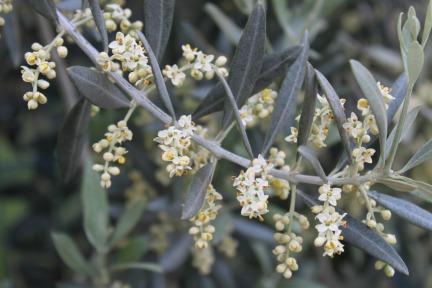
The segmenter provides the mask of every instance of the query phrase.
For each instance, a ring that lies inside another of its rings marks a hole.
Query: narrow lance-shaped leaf
[[[136,31],[139,37],[142,42],[145,49],[146,49],[154,77],[155,82],[160,95],[169,113],[172,118],[172,120],[176,120],[174,109],[164,81],[164,79],[157,60],[155,55],[153,52],[152,48],[144,35],[141,31]]]
[[[59,24],[56,10],[55,5],[53,0],[25,0],[25,2],[32,6],[33,9],[47,19],[53,23],[57,25]]]
[[[412,87],[417,80],[423,67],[424,60],[424,56],[423,47],[416,41],[409,46],[408,52],[407,59],[408,70],[406,71],[408,74],[408,82]]]
[[[401,177],[399,177],[396,179],[385,177],[387,178],[381,179],[377,179],[377,183],[383,184],[384,185],[394,190],[402,192],[410,192],[416,189],[418,187],[406,181]]]
[[[420,106],[416,106],[418,107],[415,107],[407,113],[407,116],[403,126],[402,133],[400,139],[400,141],[404,139],[404,138],[409,132],[411,127],[415,120],[420,109]],[[397,128],[397,126],[395,126],[387,139],[387,143],[393,143]],[[385,159],[387,159],[391,149],[391,145],[387,145],[386,147],[385,154]]]
[[[403,173],[409,170],[414,167],[419,165],[425,161],[430,160],[432,157],[432,139],[431,139],[423,145],[414,155],[408,162],[401,170],[399,173]]]
[[[86,275],[91,275],[91,270],[90,266],[86,261],[82,254],[75,243],[67,234],[59,233],[50,233],[53,240],[55,247],[61,258],[68,267],[74,271]]]
[[[346,228],[341,227],[343,239],[369,254],[385,262],[401,273],[408,275],[409,273],[408,269],[403,261],[392,246],[391,246],[380,236],[374,231],[369,228],[363,223],[357,219],[348,214],[343,218],[346,222]],[[305,193],[301,191],[297,190],[297,195],[309,206],[319,205],[318,201]],[[336,211],[340,214],[344,214],[345,212],[337,208]]]
[[[102,108],[109,109],[114,109],[128,107],[130,106],[130,102],[124,95],[121,90],[112,83],[105,74],[86,67],[74,66],[67,69],[68,73],[74,84],[82,95],[88,99],[93,104]]]
[[[305,32],[301,43],[304,47],[300,55],[288,70],[280,89],[273,111],[270,124],[265,138],[261,154],[266,155],[270,149],[274,142],[276,137],[282,129],[286,122],[294,116],[297,99],[301,89],[305,75],[306,66],[306,62],[309,56],[308,34]]]
[[[290,66],[297,58],[300,54],[303,48],[303,45],[296,45],[282,52],[276,52],[265,56],[262,64],[260,74],[257,79],[253,88],[251,94],[257,93],[267,87],[278,78],[285,74],[285,73]],[[202,117],[211,113],[219,111],[223,109],[224,101],[225,100],[223,87],[221,83],[217,83],[200,104],[193,114],[193,118],[196,119]]]
[[[298,151],[312,166],[319,177],[325,182],[327,182],[327,178],[325,173],[320,163],[317,158],[313,153],[311,149],[305,146],[300,146],[299,148],[298,146]]]
[[[306,145],[307,141],[309,137],[315,113],[316,104],[317,96],[317,81],[315,75],[314,70],[311,64],[307,63],[306,69],[305,86],[305,97],[302,110],[300,117],[299,123],[297,145],[299,146]]]
[[[4,34],[4,40],[5,38],[7,49],[8,47],[10,57],[15,68],[18,68],[21,62],[22,55],[21,48],[21,32],[19,28],[19,24],[18,22],[16,10],[13,10],[8,13],[1,15],[5,20],[4,28],[1,30]]]
[[[172,23],[173,19],[174,9],[175,0],[144,0],[144,22],[145,34],[149,43],[152,48],[155,55],[159,62],[159,64],[163,56],[169,37]]]
[[[189,255],[189,249],[192,242],[192,239],[188,233],[183,233],[180,237],[176,237],[176,241],[174,242],[162,256],[159,261],[159,264],[165,274],[166,273],[172,272],[182,265]]]
[[[432,203],[432,185],[421,181],[416,181],[408,178],[409,183],[410,183],[416,186],[418,188],[410,193],[430,203]]]
[[[104,51],[108,51],[108,34],[104,17],[99,4],[99,0],[88,0],[89,4],[93,17],[94,20],[102,39],[102,42]]]
[[[115,264],[109,267],[109,271],[113,272],[125,270],[134,269],[145,270],[157,273],[162,273],[163,271],[161,267],[159,265],[151,263],[141,262],[137,262],[133,263]]]
[[[108,202],[106,192],[100,185],[100,178],[99,174],[92,170],[91,165],[87,164],[84,170],[84,175],[81,190],[81,196],[83,208],[84,228],[87,238],[92,245],[99,251],[104,251],[106,248],[106,240],[108,233]]]
[[[429,3],[427,7],[426,17],[425,18],[425,22],[423,26],[422,41],[422,45],[424,48],[426,44],[430,34],[432,27],[432,1],[429,1]]]
[[[377,202],[381,205],[392,211],[395,214],[399,216],[409,222],[415,225],[423,228],[432,231],[432,213],[429,212],[407,201],[390,196],[384,194],[373,192],[369,192],[368,195]]]
[[[224,87],[225,91],[228,101],[230,104],[234,113],[235,119],[239,128],[241,136],[247,152],[249,154],[250,158],[254,158],[251,146],[248,137],[246,133],[245,125],[243,124],[241,116],[233,95],[232,92],[225,79],[220,73],[217,73],[217,75]]]
[[[59,164],[60,169],[63,179],[67,184],[76,174],[79,168],[82,164],[82,154],[87,136],[87,130],[91,109],[91,104],[83,96],[81,98],[69,113],[60,131],[57,147],[58,152]]]
[[[139,199],[131,204],[130,207],[127,207],[118,222],[112,235],[110,239],[110,246],[114,245],[119,241],[123,239],[137,224],[144,209],[147,202],[146,199]]]
[[[384,165],[384,153],[386,145],[387,129],[387,114],[384,99],[378,86],[376,81],[370,72],[359,62],[354,60],[350,60],[351,67],[357,82],[359,85],[371,108],[377,124],[379,131],[379,136],[381,155],[380,159]]]
[[[242,106],[250,95],[254,86],[255,82],[259,75],[262,64],[264,52],[265,34],[265,11],[263,5],[259,2],[255,7],[247,22],[234,56],[231,63],[230,72],[227,81],[235,97],[238,106]],[[225,130],[233,119],[233,111],[230,104],[225,102],[224,115],[222,129]]]
[[[348,134],[342,126],[343,124],[347,122],[343,107],[338,96],[328,81],[319,71],[315,69],[315,72],[320,86],[324,92],[334,115],[340,136],[348,158],[349,163],[352,163],[352,156],[350,144],[350,139]]]
[[[188,219],[193,217],[200,209],[204,201],[208,186],[209,186],[213,175],[216,162],[211,162],[199,169],[193,177],[190,188],[187,195],[182,214],[182,219]]]
[[[211,3],[206,3],[204,6],[204,10],[210,17],[233,45],[237,45],[242,34],[242,29],[240,28],[215,5]]]

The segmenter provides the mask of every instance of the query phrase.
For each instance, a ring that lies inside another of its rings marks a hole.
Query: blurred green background
[[[72,235],[86,255],[90,255],[90,245],[86,242],[82,227],[81,210],[77,181],[64,186],[59,173],[56,152],[57,136],[68,111],[78,98],[63,69],[71,65],[92,65],[74,44],[68,43],[69,57],[57,63],[57,77],[46,92],[48,103],[33,111],[28,111],[22,96],[31,86],[21,80],[20,65],[25,65],[24,56],[34,41],[46,44],[55,36],[54,28],[44,19],[31,10],[24,1],[16,0],[13,12],[5,16],[6,24],[1,30],[0,51],[0,287],[82,287],[83,278],[73,274],[61,261],[54,248],[49,234],[53,231],[63,231]],[[320,256],[322,252],[311,244],[304,244],[304,250],[298,257],[300,269],[290,281],[271,282],[275,260],[271,257],[272,243],[265,240],[269,232],[260,225],[250,228],[252,236],[236,230],[232,233],[239,242],[238,254],[233,260],[217,262],[221,266],[208,276],[199,276],[188,259],[173,272],[158,280],[138,271],[121,274],[117,278],[134,287],[221,287],[220,278],[229,274],[237,287],[340,287],[432,287],[432,234],[404,222],[395,216],[385,227],[398,237],[397,250],[405,261],[410,271],[409,277],[397,273],[392,279],[373,268],[374,260],[359,250],[348,245],[344,254],[332,260]],[[290,13],[284,16],[276,7],[286,1],[267,1],[268,10],[267,33],[273,50],[277,51],[295,44],[305,27],[309,29],[312,52],[310,62],[328,78],[341,97],[348,99],[346,107],[352,107],[361,95],[350,70],[348,60],[352,58],[359,60],[372,71],[376,79],[389,86],[402,71],[396,28],[399,13],[407,10],[410,4],[415,7],[420,21],[424,19],[427,1],[380,0],[355,1],[327,0],[314,13],[315,1],[287,1]],[[234,53],[236,29],[221,30],[212,18],[208,3],[213,3],[239,27],[243,27],[247,19],[247,0],[229,1],[177,0],[172,35],[162,64],[175,64],[181,55],[181,45],[189,43],[211,53],[215,51],[230,58]],[[429,45],[425,51],[425,68],[416,88],[413,103],[422,105],[419,116],[398,154],[397,159],[402,164],[425,142],[432,137],[431,50]],[[159,184],[146,171],[153,166],[143,163],[151,158],[143,147],[154,137],[154,129],[147,123],[143,128],[136,124],[134,139],[129,157],[136,158],[123,171],[137,171],[145,180],[142,189],[155,191],[154,199],[178,199],[176,184],[166,187]],[[109,192],[113,220],[125,201],[124,190],[137,182],[123,172]],[[91,123],[91,140],[96,141],[102,136],[108,124],[122,116],[125,111],[103,111]],[[147,211],[135,234],[147,239],[150,225],[162,221],[156,203]],[[331,171],[341,146],[332,144],[320,158],[326,171]],[[431,183],[432,175],[431,163],[426,163],[411,172],[413,178]],[[148,261],[157,260],[157,255],[149,250],[151,242],[145,240],[138,243],[141,255]],[[234,198],[230,180],[219,175],[216,185],[229,198]],[[142,0],[128,0],[127,5],[133,11],[132,20],[142,20]],[[204,86],[189,87],[191,97],[199,98],[208,87]],[[431,211],[431,204],[422,203],[419,199],[398,193],[399,195]],[[313,221],[304,238],[313,242]],[[188,100],[184,95],[177,100],[188,110]],[[86,35],[96,45],[93,32],[86,30]],[[233,176],[238,170],[224,163]],[[78,286],[56,285],[69,282],[76,282]],[[358,217],[362,217],[361,211],[354,211]],[[300,204],[300,209],[308,210]]]

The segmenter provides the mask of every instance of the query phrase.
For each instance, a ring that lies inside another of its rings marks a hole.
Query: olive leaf
[[[432,213],[429,212],[407,201],[400,199],[387,195],[375,192],[369,192],[368,196],[375,200],[376,202],[390,210],[395,214],[399,216],[409,222],[415,225],[423,228],[432,231]]]
[[[432,157],[432,139],[431,139],[425,143],[414,155],[408,162],[399,172],[399,173],[403,173],[409,170],[414,167],[419,165],[425,161],[430,160]]]
[[[19,67],[21,60],[22,56],[21,47],[21,32],[18,25],[20,24],[18,22],[16,10],[13,10],[8,13],[1,15],[5,20],[4,28],[2,30],[8,51],[13,64],[15,68]]]
[[[177,119],[176,118],[173,106],[168,92],[165,83],[164,79],[156,58],[155,54],[153,52],[152,48],[144,35],[141,31],[136,31],[139,37],[142,42],[145,49],[146,49],[147,53],[154,77],[155,83],[160,95],[163,102],[173,120]]]
[[[403,180],[406,180],[402,177],[398,177],[397,179],[388,178],[380,179],[377,180],[377,183],[380,183],[394,190],[402,192],[410,192],[416,189],[418,187],[417,186]]]
[[[423,47],[416,41],[410,45],[408,49],[407,62],[407,66],[408,82],[410,86],[414,85],[414,84],[417,80],[422,70],[424,61],[424,56]]]
[[[307,63],[306,69],[305,86],[305,98],[303,102],[302,113],[301,111],[298,130],[297,145],[298,146],[306,145],[310,134],[314,116],[315,112],[317,96],[317,81],[315,75],[314,70],[311,64]]]
[[[380,150],[385,151],[386,144],[387,130],[387,114],[384,99],[382,95],[380,90],[377,85],[377,82],[369,71],[360,63],[354,60],[350,60],[351,67],[356,80],[359,85],[371,108],[377,124],[379,132]],[[384,153],[381,153],[380,159],[384,165]]]
[[[145,270],[157,273],[161,273],[164,271],[163,270],[159,265],[151,263],[141,262],[136,262],[132,263],[128,263],[114,264],[109,267],[109,271],[114,272],[125,270],[134,269]]]
[[[183,233],[183,234],[175,238],[174,237],[175,241],[161,257],[159,261],[159,265],[165,273],[172,272],[182,265],[189,255],[189,249],[192,242],[192,239],[188,233]]]
[[[391,246],[379,235],[357,219],[348,214],[343,218],[346,222],[346,228],[341,227],[343,239],[369,254],[383,261],[391,266],[398,271],[406,275],[409,275],[408,269],[403,261],[392,246]],[[297,190],[297,195],[310,207],[321,204],[317,200],[306,194],[301,191]],[[345,212],[337,208],[336,211],[341,215],[345,213]]]
[[[300,92],[305,75],[306,67],[306,62],[309,56],[308,34],[305,33],[301,42],[304,47],[301,54],[289,68],[282,84],[277,98],[274,107],[270,123],[264,142],[261,154],[266,155],[270,149],[274,142],[276,137],[288,120],[294,116],[297,99]]]
[[[181,219],[187,219],[191,218],[199,211],[203,204],[208,187],[210,184],[215,168],[216,162],[211,162],[199,169],[193,177],[189,190],[187,194],[185,203],[183,208],[182,215]]]
[[[242,119],[233,94],[224,77],[219,73],[217,73],[217,75],[220,81],[223,85],[228,101],[230,104],[234,113],[236,121],[240,131],[241,137],[245,146],[246,150],[249,155],[250,158],[254,158],[250,142],[246,133],[245,126],[242,121]]]
[[[108,51],[108,34],[104,17],[99,4],[99,0],[88,0],[88,1],[92,14],[94,20],[102,39],[102,42],[104,51]]]
[[[428,40],[432,27],[432,1],[429,1],[429,3],[427,7],[426,17],[425,18],[425,22],[423,26],[422,41],[422,45],[424,48]]]
[[[100,185],[100,175],[93,170],[89,162],[85,167],[84,172],[83,181],[81,189],[81,197],[83,208],[83,212],[84,230],[88,240],[98,251],[105,251],[106,247],[106,241],[108,234],[108,226],[109,222],[108,215],[108,202],[106,192]]]
[[[109,109],[114,109],[128,107],[130,106],[130,102],[124,95],[121,90],[112,83],[105,74],[89,68],[80,66],[74,66],[67,69],[67,71],[74,84],[82,95],[88,99],[93,104],[102,108]]]
[[[301,45],[296,45],[282,52],[276,52],[265,56],[262,64],[260,74],[257,79],[253,88],[251,94],[257,93],[267,87],[278,78],[283,75],[290,66],[298,57],[304,47]],[[224,102],[225,98],[222,83],[217,83],[210,91],[208,94],[192,114],[194,119],[202,117],[211,113],[219,111],[223,109]]]
[[[416,186],[418,188],[410,193],[422,199],[431,203],[432,203],[432,185],[421,181],[416,181],[408,178],[409,183],[410,183]]]
[[[347,132],[342,126],[343,124],[347,122],[343,107],[338,96],[333,88],[325,77],[319,71],[315,69],[316,77],[317,75],[318,82],[321,88],[325,94],[328,102],[334,115],[343,146],[344,146],[349,163],[352,163],[351,150],[350,143],[350,139]]]
[[[117,242],[121,240],[136,226],[140,219],[140,217],[144,209],[147,202],[146,199],[142,198],[132,203],[130,206],[126,208],[118,222],[110,239],[109,244],[110,246],[114,246]]]
[[[87,262],[75,243],[71,237],[66,234],[53,232],[51,235],[54,245],[61,258],[68,267],[74,271],[85,275],[90,276],[92,272],[90,266]]]
[[[25,2],[32,6],[33,9],[47,19],[53,23],[57,25],[59,24],[58,20],[57,13],[54,2],[53,0],[25,0]]]
[[[206,3],[203,9],[210,17],[233,45],[237,45],[238,44],[242,34],[242,29],[237,26],[234,21],[233,21],[225,14],[214,4],[210,3]]]
[[[63,179],[66,183],[73,179],[82,163],[82,155],[87,135],[87,129],[90,116],[91,106],[90,102],[86,98],[82,97],[75,105],[69,113],[61,129],[59,134],[57,146],[60,172],[62,173]]]
[[[169,37],[172,23],[173,19],[174,9],[175,0],[144,0],[144,22],[145,34],[149,43],[152,48],[155,55],[159,63],[160,63],[164,53]]]
[[[258,2],[248,20],[245,27],[237,49],[231,63],[230,73],[227,82],[234,95],[238,106],[242,106],[250,95],[254,86],[255,82],[259,75],[263,60],[264,51],[266,19],[265,16],[265,11],[262,3]],[[225,102],[224,114],[222,128],[224,131],[233,119],[233,111],[229,103]]]
[[[298,148],[298,152],[310,163],[319,177],[325,182],[327,182],[327,178],[325,173],[319,161],[315,155],[313,153],[311,149],[305,146],[299,146]]]

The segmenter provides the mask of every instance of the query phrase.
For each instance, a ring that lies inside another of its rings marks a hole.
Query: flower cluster
[[[104,134],[107,137],[92,145],[93,149],[96,153],[100,153],[108,147],[108,151],[103,154],[103,158],[105,162],[104,165],[100,164],[95,164],[92,169],[98,172],[102,172],[101,179],[101,186],[104,188],[109,188],[111,185],[111,176],[115,176],[120,173],[120,169],[116,166],[109,164],[115,163],[124,164],[126,160],[125,160],[124,156],[128,151],[123,147],[116,145],[120,145],[127,140],[131,140],[133,135],[127,126],[127,122],[124,120],[117,122],[117,125],[108,125],[108,132]]]
[[[317,98],[320,103],[322,107],[320,108],[317,107],[315,110],[313,122],[310,135],[308,141],[312,142],[317,148],[326,147],[325,141],[328,135],[331,123],[334,119],[334,115],[328,102],[324,94],[323,96],[317,95]],[[291,127],[291,135],[285,138],[286,141],[292,143],[297,143],[298,131],[296,127]],[[346,101],[345,99],[339,99],[342,107]],[[299,117],[296,118],[298,121]]]
[[[158,137],[154,138],[154,142],[160,143],[159,147],[163,150],[162,157],[163,161],[171,162],[166,169],[170,176],[180,176],[187,173],[192,169],[190,165],[191,160],[188,154],[188,148],[191,143],[190,139],[196,129],[195,124],[191,119],[191,115],[187,116],[183,115],[174,126],[166,125],[165,129],[158,132]]]
[[[0,0],[0,14],[2,13],[6,14],[10,12],[11,11],[13,7],[12,4],[12,0]],[[0,16],[0,27],[4,26],[5,22],[5,20],[4,18]],[[1,35],[0,33],[0,37],[1,39]]]
[[[346,123],[342,126],[353,139],[357,145],[357,148],[353,149],[352,155],[360,172],[364,169],[364,163],[372,163],[372,157],[375,153],[375,149],[362,147],[362,143],[368,143],[371,138],[369,134],[376,135],[379,133],[375,117],[372,113],[370,105],[366,99],[363,98],[357,101],[357,108],[363,117],[363,121],[359,120],[358,116],[353,112],[351,113],[351,117],[348,118]],[[387,110],[388,108],[388,104],[395,98],[388,93],[391,93],[391,89],[383,86],[379,81],[377,84],[380,90]]]
[[[346,221],[342,220],[346,214],[340,215],[335,209],[337,202],[341,197],[341,188],[332,188],[329,184],[325,184],[319,188],[320,195],[318,199],[325,203],[322,205],[317,205],[312,207],[312,212],[318,215],[315,217],[321,223],[315,226],[318,232],[318,235],[314,242],[315,246],[319,247],[324,245],[324,252],[323,256],[328,256],[332,257],[336,254],[340,254],[344,251],[343,247],[344,245],[339,241],[344,239],[341,233],[340,226],[345,227],[346,225]]]
[[[47,80],[39,79],[41,75],[45,76],[48,79],[52,79],[56,77],[55,67],[56,67],[55,62],[49,61],[51,57],[51,51],[53,47],[56,47],[58,55],[64,59],[67,55],[68,51],[66,47],[62,46],[64,41],[60,34],[51,43],[46,46],[43,46],[38,43],[33,43],[31,47],[33,51],[25,53],[25,59],[28,65],[32,67],[22,66],[21,72],[23,81],[32,84],[32,91],[26,92],[22,98],[27,101],[28,109],[32,110],[37,108],[39,104],[44,104],[48,101],[44,94],[38,91],[38,89],[47,89],[50,84]]]
[[[117,32],[115,41],[112,41],[109,45],[113,55],[109,56],[107,52],[101,52],[96,60],[101,66],[103,71],[114,72],[118,71],[120,67],[118,63],[114,62],[114,60],[120,61],[122,70],[125,71],[130,71],[128,77],[129,81],[137,86],[153,84],[150,79],[154,76],[153,75],[151,67],[148,63],[148,58],[145,54],[145,51],[141,43],[139,43],[129,34],[126,35],[121,32]]]
[[[296,259],[292,257],[290,253],[298,252],[302,251],[303,238],[290,231],[291,224],[290,213],[283,214],[285,215],[275,214],[273,215],[273,219],[275,222],[275,227],[278,232],[274,234],[274,238],[279,245],[276,246],[273,251],[273,254],[276,255],[277,259],[280,264],[277,265],[276,270],[277,272],[282,274],[286,279],[291,278],[292,272],[298,270],[298,265]],[[309,225],[309,222],[305,216],[294,212],[293,217],[297,218],[300,225],[302,229],[308,229]]]
[[[129,20],[132,13],[129,8],[123,9],[120,5],[116,4],[109,4],[105,6],[103,15],[106,23],[107,31],[110,32],[116,31],[118,27],[120,27],[120,31],[125,34],[128,34],[137,39],[139,38],[136,31],[140,31],[143,27],[143,23],[140,21],[136,21],[132,23]]]
[[[214,64],[212,63],[215,57],[215,56],[210,54],[206,54],[201,51],[198,51],[196,48],[192,49],[190,45],[186,44],[187,45],[182,45],[183,55],[184,59],[189,63],[192,63],[191,75],[194,79],[198,80],[202,80],[204,77],[209,80],[213,78],[216,72],[224,76],[224,77],[228,76],[228,70],[222,66],[226,65],[227,59],[225,56],[220,56],[215,60]]]
[[[210,225],[209,222],[215,219],[221,206],[216,204],[216,200],[217,201],[223,200],[221,194],[217,192],[211,184],[207,187],[207,192],[205,196],[205,200],[203,205],[197,214],[193,218],[189,219],[194,222],[194,226],[189,229],[189,234],[194,236],[195,243],[195,247],[199,249],[207,248],[208,244],[208,241],[211,241],[213,237],[212,235],[215,231],[214,226]]]
[[[259,119],[265,119],[269,117],[272,113],[274,108],[274,103],[278,95],[277,92],[271,89],[265,89],[260,92],[250,97],[247,101],[245,105],[243,105],[239,112],[242,119],[243,125],[248,128],[255,126],[259,121]]]
[[[251,218],[257,218],[262,221],[263,220],[262,215],[268,212],[267,205],[269,196],[264,193],[264,192],[269,186],[267,179],[268,173],[274,166],[270,161],[266,160],[260,155],[252,161],[252,166],[247,169],[245,173],[242,169],[239,176],[233,178],[234,181],[233,186],[235,186],[237,190],[237,199],[242,207],[241,215]]]

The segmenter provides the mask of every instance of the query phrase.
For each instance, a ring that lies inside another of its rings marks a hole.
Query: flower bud
[[[381,270],[385,265],[386,267],[386,263],[385,263],[381,261],[376,261],[374,265],[374,266],[376,270]]]
[[[227,58],[224,56],[220,56],[216,59],[215,64],[215,65],[220,66],[218,67],[225,65],[227,61]]]
[[[58,47],[57,48],[57,52],[59,56],[59,57],[63,58],[67,58],[66,57],[68,53],[68,49],[64,46],[60,46]]]
[[[104,170],[104,166],[99,164],[94,164],[92,167],[93,170],[97,172],[100,172]]]
[[[114,156],[111,152],[107,152],[103,154],[103,158],[105,161],[109,161],[108,162],[113,160]]]
[[[51,84],[47,81],[42,79],[39,79],[37,82],[38,87],[42,89],[47,89],[50,85]]]
[[[35,51],[37,51],[43,48],[44,47],[40,44],[36,42],[32,44],[31,49]]]
[[[60,37],[56,37],[53,42],[54,46],[57,47],[61,47],[59,46],[63,45],[64,41],[64,39]]]
[[[324,245],[324,243],[328,240],[324,237],[318,237],[314,240],[314,244],[316,247],[320,247]]]
[[[109,174],[114,175],[114,176],[119,175],[120,171],[120,169],[119,168],[115,166],[111,166],[110,168],[109,166],[107,170]]]
[[[28,102],[28,109],[31,110],[37,109],[38,105],[38,102],[36,100],[32,99],[31,98]]]
[[[383,220],[387,221],[391,219],[392,214],[390,210],[384,210],[382,211],[381,212],[381,216],[383,219]]]
[[[386,266],[384,269],[384,273],[385,271],[386,276],[391,277],[393,277],[395,272],[393,268],[391,266],[387,265]]]
[[[105,181],[109,181],[111,178],[110,174],[105,172],[105,174],[104,172],[101,176],[101,180]]]
[[[279,273],[284,273],[287,268],[287,265],[283,263],[280,264],[276,266],[276,271]]]
[[[189,229],[189,234],[191,235],[195,235],[199,233],[199,228],[194,226]]]

